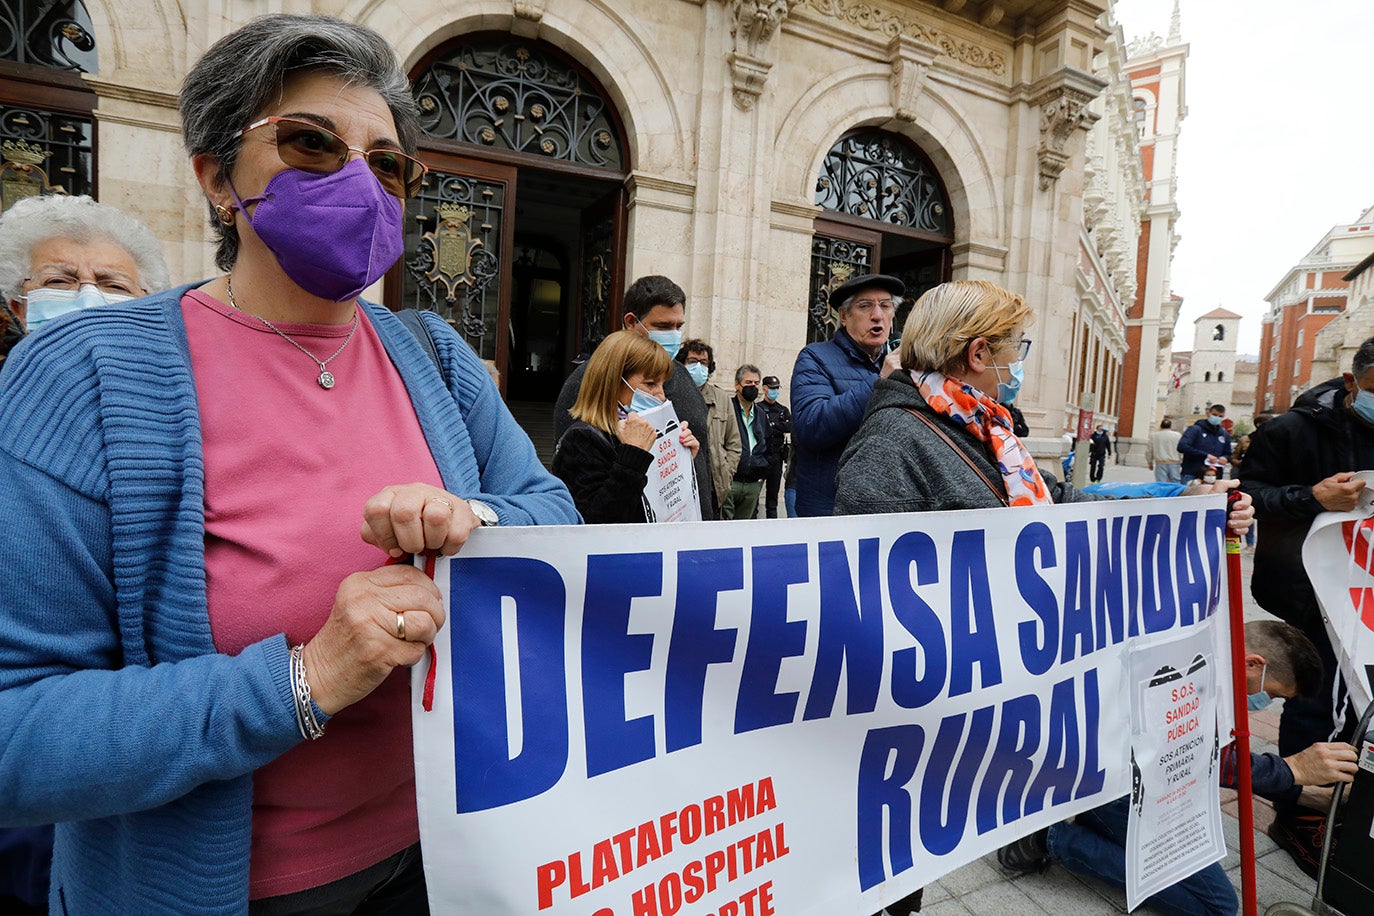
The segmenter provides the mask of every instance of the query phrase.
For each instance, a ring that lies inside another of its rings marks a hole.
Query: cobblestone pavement
[[[991,854],[951,873],[925,890],[922,916],[1016,916],[1045,913],[1063,916],[1127,913],[1125,891],[1091,878],[1079,877],[1054,862],[1045,873],[1010,877],[1000,871],[995,855]],[[1255,798],[1255,824],[1256,884],[1259,915],[1274,904],[1285,902],[1311,906],[1315,885],[1264,832],[1274,816],[1266,801]],[[1239,827],[1235,793],[1223,790],[1223,824],[1229,851],[1224,865],[1239,893],[1240,882]],[[1282,700],[1276,700],[1268,710],[1250,715],[1253,751],[1269,752],[1276,751],[1277,729]],[[1146,481],[1154,479],[1151,471],[1107,464],[1105,481]],[[1242,552],[1247,620],[1269,618],[1249,596],[1250,552]],[[1150,907],[1140,907],[1136,913],[1155,913]]]

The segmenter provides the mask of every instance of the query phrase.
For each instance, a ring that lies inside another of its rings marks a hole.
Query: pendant
[[[335,378],[332,373],[326,369],[321,371],[320,375],[318,376],[317,381],[321,388],[328,390],[333,388],[335,384]]]

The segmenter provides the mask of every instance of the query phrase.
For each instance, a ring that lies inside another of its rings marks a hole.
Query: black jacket
[[[766,478],[769,466],[768,449],[768,431],[765,413],[755,401],[751,424],[757,443],[751,451],[748,446],[750,436],[738,398],[731,398],[742,444],[742,451],[739,465],[734,476],[735,480],[746,483],[760,481]]]
[[[696,477],[703,519],[714,519],[713,500],[713,480],[709,452],[708,412],[704,398],[685,370],[677,365],[664,382],[664,391],[668,400],[672,402],[677,417],[688,424],[701,446],[693,463]],[[586,364],[584,363],[575,369],[565,381],[556,401],[554,411],[554,439],[557,444],[574,421],[569,412],[576,401]]]
[[[650,452],[621,442],[606,432],[581,421],[574,420],[557,444],[551,472],[565,483],[586,523],[641,523],[647,521],[644,494],[648,470],[654,459]]]
[[[767,444],[767,455],[771,465],[779,464],[784,460],[786,440],[792,429],[791,411],[782,404],[761,399],[758,404],[764,411],[768,437]]]
[[[1315,517],[1325,510],[1311,492],[1314,485],[1336,473],[1374,468],[1374,430],[1364,425],[1345,404],[1346,392],[1342,378],[1333,379],[1305,391],[1287,412],[1262,425],[1251,437],[1251,444],[1239,472],[1240,488],[1251,496],[1255,506],[1258,536],[1251,589],[1257,604],[1306,632],[1322,628],[1319,607],[1302,563],[1301,548]]]

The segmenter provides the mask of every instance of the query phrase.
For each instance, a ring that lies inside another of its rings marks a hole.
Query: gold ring
[[[442,503],[449,509],[451,514],[454,510],[454,505],[448,500],[441,497],[436,497],[430,501]]]
[[[405,618],[403,613],[398,612],[396,615],[396,622],[395,635],[398,640],[406,641],[406,625]]]

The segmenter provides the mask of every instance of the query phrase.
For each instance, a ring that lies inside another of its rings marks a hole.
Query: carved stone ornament
[[[742,110],[751,110],[762,90],[772,66],[770,44],[781,23],[801,0],[725,0],[731,20],[731,32],[733,39],[733,49],[728,59],[731,67],[733,97],[736,105]]]
[[[917,119],[916,109],[917,103],[924,89],[926,78],[933,60],[940,52],[938,47],[904,36],[897,36],[889,43],[888,50],[892,69],[890,78],[892,105],[897,119],[914,123]]]
[[[1072,157],[1066,150],[1068,141],[1076,129],[1089,129],[1100,117],[1089,110],[1088,106],[1095,96],[1083,91],[1066,86],[1059,86],[1036,100],[1041,110],[1039,158],[1040,189],[1045,191],[1056,181]]]
[[[800,0],[805,7],[816,14],[834,19],[871,32],[876,32],[890,39],[905,36],[938,49],[939,53],[970,68],[987,70],[996,75],[1004,75],[1008,70],[1006,55],[957,38],[934,27],[902,14],[891,12],[863,0]],[[963,7],[961,2],[954,9]]]
[[[513,0],[513,13],[516,18],[536,23],[541,22],[547,7],[547,0]]]

